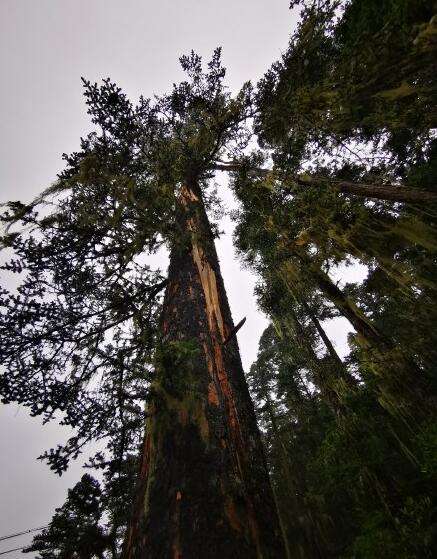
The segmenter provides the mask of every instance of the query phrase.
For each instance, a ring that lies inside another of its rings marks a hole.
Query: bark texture
[[[124,559],[259,558],[282,559],[285,555],[278,519],[255,415],[243,372],[236,337],[232,335],[234,328],[210,228],[199,189],[195,183],[182,187],[177,222],[181,236],[172,249],[162,317],[162,347],[157,362],[157,373],[152,392],[149,421],[145,438],[139,484],[132,522],[125,542]]]

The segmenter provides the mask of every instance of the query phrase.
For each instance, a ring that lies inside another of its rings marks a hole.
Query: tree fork
[[[176,221],[181,237],[172,247],[166,291],[161,319],[162,345],[157,358],[156,376],[151,388],[150,412],[144,443],[136,502],[124,546],[123,559],[201,558],[283,558],[285,552],[263,450],[252,404],[244,376],[236,337],[232,335],[234,328],[214,245],[213,237],[197,183],[193,181],[181,189]]]

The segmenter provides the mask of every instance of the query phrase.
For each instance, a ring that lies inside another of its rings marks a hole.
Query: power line
[[[28,546],[23,546],[21,547],[20,547],[4,551],[0,552],[0,556],[1,555],[9,553],[16,551],[22,550],[23,549]]]
[[[0,536],[0,541],[1,541],[14,538],[25,534],[33,532],[42,530],[48,527],[48,525],[45,526],[31,529],[27,530],[17,533],[1,537]]]

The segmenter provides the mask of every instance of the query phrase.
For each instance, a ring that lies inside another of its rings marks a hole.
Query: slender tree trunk
[[[392,343],[380,332],[377,329],[364,314],[338,287],[323,270],[313,264],[308,257],[301,252],[295,254],[301,262],[304,268],[312,277],[316,284],[329,301],[330,300],[341,314],[351,323],[363,342],[369,345],[381,348],[385,350],[392,347]]]
[[[437,203],[437,192],[433,191],[414,188],[407,186],[400,186],[392,184],[383,185],[371,184],[323,177],[311,176],[306,174],[289,177],[288,179],[302,186],[330,187],[334,188],[343,193],[356,195],[362,197],[404,203]],[[243,167],[237,163],[226,163],[214,165],[215,170],[232,171],[238,171]],[[252,168],[248,171],[256,175],[265,176],[276,171],[260,168]],[[294,187],[282,182],[282,188],[286,191],[293,191]]]
[[[314,325],[328,352],[331,358],[341,369],[344,365],[333,345],[326,333],[324,329],[315,315],[311,311],[306,303],[302,301],[302,305],[307,313],[311,321]]]
[[[168,279],[161,321],[162,347],[157,358],[156,378],[153,384],[136,503],[124,547],[124,559],[162,559],[245,558],[282,559],[285,554],[275,505],[260,437],[242,367],[236,337],[232,336],[233,324],[221,276],[211,231],[198,187],[193,183],[182,188],[177,218],[180,236],[171,253]]]
[[[318,357],[306,333],[304,328],[293,309],[289,308],[288,311],[292,323],[291,328],[293,338],[303,353],[309,364],[310,370],[313,374],[313,382],[320,391],[323,398],[329,406],[334,414],[339,414],[342,409],[342,404],[338,393],[333,388],[333,383],[336,379],[334,372],[329,365]]]
[[[279,427],[274,407],[269,390],[265,390],[264,396],[268,416],[274,436],[274,441],[279,444],[279,451],[280,457],[279,461],[281,473],[286,482],[286,501],[283,494],[280,499],[289,506],[283,506],[283,517],[288,520],[281,519],[283,526],[284,537],[287,547],[287,559],[298,559],[304,557],[312,557],[320,559],[325,556],[323,549],[326,539],[318,522],[315,522],[312,513],[302,498],[305,488],[301,480],[296,478],[290,456],[285,444],[283,435]],[[290,542],[289,526],[297,527],[301,532],[298,544]],[[276,495],[276,499],[279,505],[279,499]],[[265,382],[266,388],[269,383]]]
[[[305,301],[301,301],[303,307],[314,325],[328,352],[333,364],[337,366],[337,376],[342,379],[349,388],[356,388],[356,380],[349,373],[345,365],[339,356],[327,334],[317,317],[313,313]]]
[[[383,334],[337,286],[321,268],[313,264],[307,256],[300,252],[293,254],[298,257],[312,279],[328,300],[332,302],[342,316],[347,318],[358,334],[358,340],[361,347],[365,349],[368,357],[368,364],[376,374],[381,395],[380,401],[383,406],[394,414],[411,418],[414,413],[418,417],[430,407],[435,409],[435,402],[429,400],[428,380],[412,358],[408,354],[404,354],[402,347],[398,346],[393,340]]]
[[[297,177],[297,182],[302,185],[327,186],[338,190],[343,193],[357,195],[363,197],[395,202],[410,203],[437,203],[437,194],[436,192],[417,189],[404,186],[368,184],[350,181],[330,179],[319,177],[311,177],[305,175],[305,178]]]
[[[302,499],[302,495],[305,491],[305,487],[303,483],[299,486],[299,481],[294,476],[290,458],[285,446],[282,435],[278,429],[276,418],[270,407],[269,412],[270,420],[275,438],[279,443],[281,456],[280,461],[281,470],[287,483],[287,504],[289,504],[291,509],[285,512],[284,516],[288,516],[288,523],[284,522],[283,530],[287,539],[287,559],[311,558],[316,559],[321,559],[326,558],[327,551],[325,531],[318,520],[314,518],[313,511],[308,508],[308,504]],[[289,524],[298,528],[301,532],[301,536],[299,545],[291,545],[287,528]],[[291,515],[296,518],[290,520]]]

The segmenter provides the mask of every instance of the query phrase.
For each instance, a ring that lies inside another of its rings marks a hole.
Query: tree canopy
[[[210,216],[220,209],[213,182],[215,171],[227,170],[238,207],[232,214],[236,225],[234,240],[242,261],[257,275],[256,303],[271,321],[260,341],[258,357],[247,376],[261,430],[288,558],[401,558],[436,556],[437,488],[436,362],[437,194],[436,82],[437,16],[431,0],[298,0],[290,3],[300,9],[300,20],[281,59],[275,62],[255,87],[247,82],[235,96],[226,89],[218,48],[204,71],[200,57],[194,53],[179,59],[188,77],[165,95],[133,104],[109,78],[99,85],[84,80],[85,99],[96,130],[81,140],[80,151],[63,157],[67,165],[54,184],[32,203],[10,202],[2,218],[8,229],[1,241],[12,256],[1,269],[18,277],[18,288],[0,291],[0,355],[4,367],[0,388],[3,403],[19,402],[47,421],[58,419],[75,430],[72,438],[42,455],[60,475],[91,441],[106,440],[106,450],[90,458],[89,466],[104,470],[103,488],[87,474],[71,492],[49,526],[26,551],[40,551],[42,557],[118,557],[129,520],[125,504],[134,501],[134,469],[143,468],[140,453],[143,428],[159,398],[186,400],[187,383],[196,388],[197,345],[186,338],[167,340],[168,302],[178,290],[164,271],[148,266],[148,257],[165,247],[174,255],[170,273],[195,246],[204,283],[215,283],[212,239],[220,233],[214,222],[210,230],[195,204],[202,196]],[[216,362],[236,332],[228,332],[219,343],[213,336],[224,327],[210,318],[216,291],[210,286],[204,293]],[[332,318],[349,324],[348,349],[340,353],[329,333]],[[343,271],[358,264],[366,271],[363,280],[337,281]],[[234,530],[241,531],[239,511],[226,505]],[[188,410],[202,423],[204,407],[195,404]],[[185,371],[186,377],[162,375],[172,368]],[[207,400],[216,406],[218,396],[210,389]],[[228,406],[230,430],[238,423]]]

